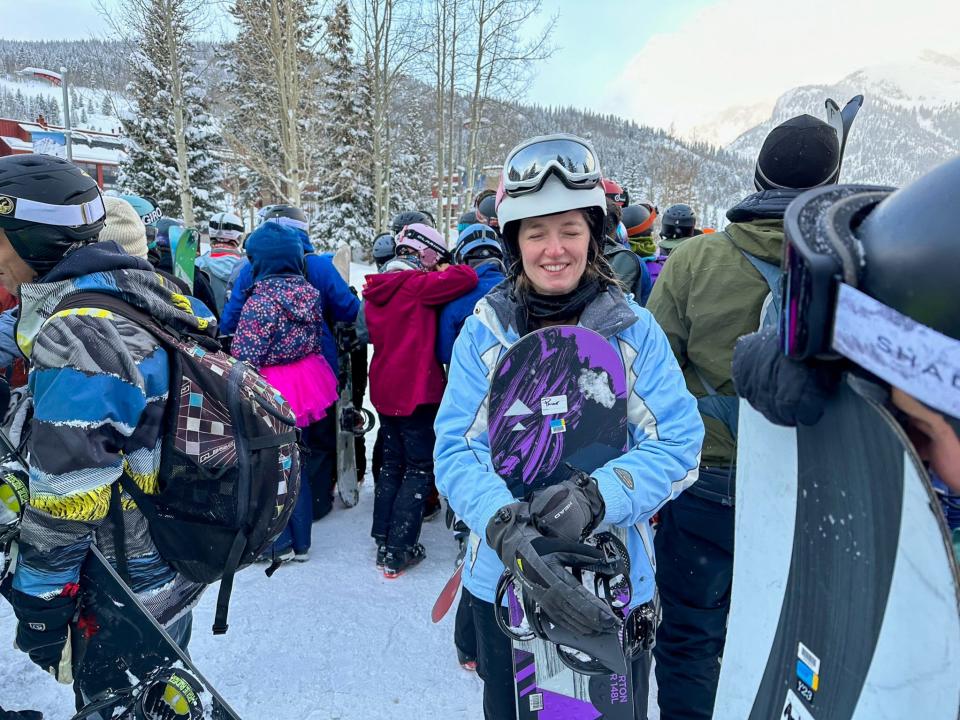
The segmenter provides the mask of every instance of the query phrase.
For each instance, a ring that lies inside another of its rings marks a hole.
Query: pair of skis
[[[836,101],[829,97],[825,102],[825,106],[828,124],[834,129],[837,134],[840,146],[840,165],[838,165],[838,177],[850,129],[864,101],[864,95],[856,95],[848,101],[842,110]]]

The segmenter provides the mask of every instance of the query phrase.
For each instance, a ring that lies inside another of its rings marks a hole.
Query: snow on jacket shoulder
[[[653,592],[652,545],[647,522],[660,507],[692,484],[697,478],[703,427],[694,398],[689,394],[667,340],[650,314],[615,288],[606,289],[582,312],[579,325],[595,330],[608,339],[625,365],[629,392],[628,407],[629,451],[593,472],[606,504],[605,522],[627,528],[635,604],[649,600]],[[487,545],[484,537],[486,525],[500,507],[516,500],[492,467],[487,426],[489,379],[503,353],[519,339],[514,322],[516,306],[509,298],[509,287],[501,284],[480,301],[454,345],[447,386],[436,422],[435,468],[438,488],[475,534],[463,574],[465,587],[483,600],[493,603],[496,583],[504,567],[496,555]]]
[[[371,401],[379,413],[395,416],[407,416],[412,414],[418,405],[440,403],[445,383],[443,370],[435,354],[439,307],[475,288],[478,282],[477,273],[470,266],[452,266],[443,271],[429,272],[409,270],[367,276],[364,290],[365,314],[370,340],[374,347],[369,376]]]

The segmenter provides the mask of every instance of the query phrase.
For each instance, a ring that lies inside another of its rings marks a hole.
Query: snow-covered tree
[[[203,6],[199,0],[127,0],[124,7],[125,27],[132,28],[135,50],[131,59],[131,81],[127,88],[132,102],[129,114],[121,119],[126,142],[127,158],[121,168],[120,186],[127,192],[155,197],[166,214],[182,217],[188,225],[196,225],[195,213],[209,214],[217,209],[222,196],[220,164],[215,153],[217,134],[207,110],[205,96],[198,77],[191,69],[192,33]]]
[[[371,115],[367,64],[355,65],[352,58],[350,9],[346,0],[339,0],[326,20],[326,32],[323,58],[325,65],[323,118],[327,144],[319,195],[319,210],[316,220],[316,228],[321,244],[333,248],[342,240],[349,242],[352,247],[368,252],[373,242],[373,211]]]
[[[223,103],[225,139],[237,160],[250,200],[263,191],[269,200],[302,206],[309,197],[316,172],[317,147],[322,134],[319,123],[319,75],[313,46],[320,24],[310,4],[297,0],[233,0],[230,10],[237,27],[236,39],[226,47],[222,64],[227,73]]]
[[[393,129],[390,175],[390,216],[400,211],[429,208],[432,212],[435,201],[431,196],[432,182],[435,172],[429,134],[426,128],[425,117],[432,108],[419,101],[422,88],[401,84],[397,89],[388,111]],[[385,225],[377,230],[387,230]]]

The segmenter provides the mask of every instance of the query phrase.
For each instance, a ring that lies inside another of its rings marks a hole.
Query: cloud
[[[791,3],[767,0],[722,0],[693,12],[669,31],[655,34],[627,63],[625,68],[608,87],[601,110],[625,115],[645,124],[667,128],[673,125],[681,132],[708,120],[727,108],[764,102],[771,104],[783,92],[798,85],[835,82],[862,66],[914,57],[925,48],[955,53],[959,47],[955,29],[960,25],[960,4],[954,0],[809,0]]]

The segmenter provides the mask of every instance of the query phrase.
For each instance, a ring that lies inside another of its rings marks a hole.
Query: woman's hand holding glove
[[[591,476],[570,466],[572,473],[570,477],[558,484],[546,487],[536,492],[530,501],[530,514],[533,525],[545,536],[579,542],[588,536],[599,524],[605,514],[605,505],[596,482]]]
[[[607,563],[601,550],[564,537],[548,537],[532,524],[531,503],[517,502],[501,508],[489,522],[486,529],[486,540],[521,584],[524,594],[542,608],[551,621],[581,635],[590,636],[614,631],[619,625],[617,618],[609,607],[580,583],[566,568],[590,569]],[[579,522],[568,522],[564,517],[575,517],[556,510],[551,517],[555,522],[546,526],[552,531],[566,534],[574,531]],[[580,497],[572,488],[567,498]],[[567,507],[567,502],[557,502],[561,509]],[[575,531],[579,534],[583,532],[582,528]]]

